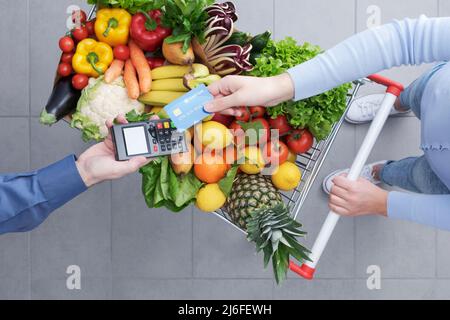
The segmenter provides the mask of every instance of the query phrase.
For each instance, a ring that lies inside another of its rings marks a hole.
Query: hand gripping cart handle
[[[391,109],[397,98],[404,89],[403,85],[379,75],[373,75],[368,77],[372,81],[387,87],[386,95],[378,112],[372,124],[355,159],[348,175],[348,179],[355,182],[359,177],[366,162],[389,116]],[[309,280],[313,279],[317,265],[328,242],[339,220],[339,215],[330,211],[323,225],[312,249],[310,256],[311,261],[309,261],[300,266],[291,261],[290,265],[290,269],[302,277]]]

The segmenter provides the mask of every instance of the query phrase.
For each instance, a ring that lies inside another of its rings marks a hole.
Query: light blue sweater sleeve
[[[450,231],[450,195],[430,195],[412,194],[397,192],[390,192],[388,200],[388,213],[390,218],[408,220],[433,227]]]
[[[415,65],[432,62],[450,60],[450,18],[429,18],[422,16],[418,19],[409,19],[398,21],[362,32],[349,38],[326,52],[307,62],[293,68],[288,71],[295,84],[295,100],[301,100],[326,91],[344,83],[358,79],[396,66],[407,65]],[[394,192],[389,195],[388,206],[388,217],[409,220],[443,229],[450,230],[450,195],[439,196],[412,194]]]
[[[288,71],[295,84],[295,100],[301,100],[324,92],[344,83],[358,79],[396,66],[407,65],[415,65],[439,61],[450,60],[450,18],[429,18],[422,16],[418,19],[406,19],[370,29],[355,35],[315,58],[293,68]]]

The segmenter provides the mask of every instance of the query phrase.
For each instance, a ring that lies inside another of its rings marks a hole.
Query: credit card
[[[204,106],[206,103],[211,101],[215,98],[210,93],[206,86],[202,84],[171,103],[164,108],[165,111],[174,124],[178,131],[184,131],[199,123],[212,114],[205,111]]]

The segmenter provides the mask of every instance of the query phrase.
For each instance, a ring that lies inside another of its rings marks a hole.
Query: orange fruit
[[[222,155],[217,155],[210,153],[205,153],[196,159],[194,167],[194,172],[197,178],[201,181],[205,183],[212,184],[219,182],[223,178],[224,178],[229,168],[225,162]]]

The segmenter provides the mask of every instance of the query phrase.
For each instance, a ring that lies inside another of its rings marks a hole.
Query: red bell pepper
[[[131,25],[130,30],[130,36],[139,47],[143,50],[149,52],[154,52],[162,46],[164,39],[172,34],[172,30],[164,27],[161,24],[161,12],[158,10],[154,10],[147,13],[145,12],[140,12],[133,16]]]

